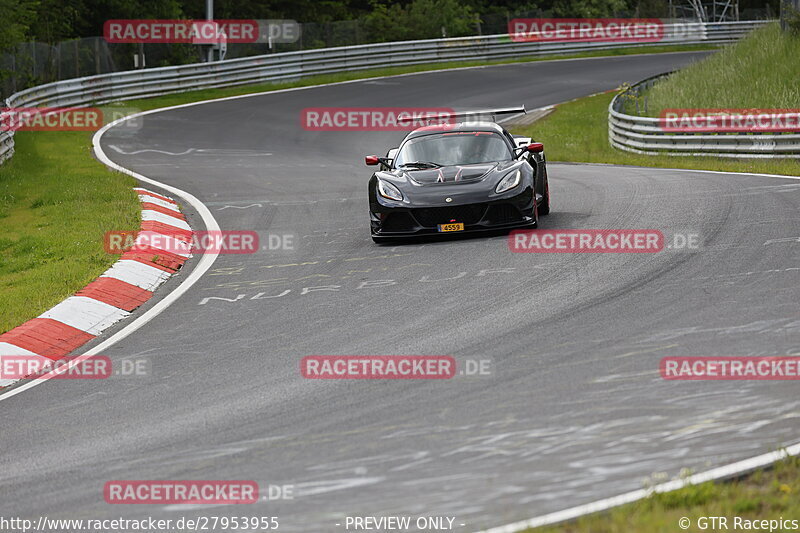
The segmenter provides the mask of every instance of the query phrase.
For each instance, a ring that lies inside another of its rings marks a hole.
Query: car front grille
[[[411,209],[412,214],[422,226],[431,227],[441,224],[448,223],[452,221],[459,222],[469,225],[479,222],[483,216],[486,210],[486,204],[468,204],[470,205],[451,206],[428,208]]]
[[[416,225],[416,224],[410,215],[406,212],[399,212],[389,213],[383,221],[381,225],[381,231],[386,232],[398,232],[411,231]]]
[[[503,224],[516,222],[520,222],[523,218],[518,208],[511,204],[505,203],[499,204],[491,205],[486,216],[487,219],[490,224]]]

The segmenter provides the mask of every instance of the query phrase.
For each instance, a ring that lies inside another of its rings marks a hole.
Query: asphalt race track
[[[794,382],[664,381],[657,371],[662,356],[738,356],[800,354],[800,181],[777,178],[589,165],[549,164],[554,212],[542,220],[542,228],[634,228],[698,234],[703,244],[697,251],[666,250],[656,254],[514,254],[503,235],[389,246],[374,245],[368,234],[365,156],[398,145],[402,132],[308,132],[299,127],[302,108],[325,106],[434,106],[464,109],[524,104],[530,109],[605,90],[687,64],[702,54],[688,53],[523,64],[405,76],[234,99],[147,115],[138,131],[112,129],[103,137],[103,149],[116,163],[194,194],[207,205],[224,230],[256,230],[265,235],[292,235],[294,250],[267,250],[251,255],[221,255],[204,278],[162,315],[106,352],[114,360],[148,357],[152,365],[149,377],[50,381],[0,402],[0,515],[81,518],[221,515],[278,516],[282,532],[344,532],[343,516],[455,516],[456,531],[475,531],[637,489],[654,472],[700,471],[800,441],[800,402]],[[104,482],[117,479],[247,479],[266,485],[294,485],[293,497],[238,508],[105,504]],[[452,355],[458,361],[491,359],[491,376],[459,375],[450,380],[307,380],[299,374],[304,355]]]

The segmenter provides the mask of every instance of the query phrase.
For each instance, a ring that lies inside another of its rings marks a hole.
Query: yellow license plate
[[[464,223],[451,223],[447,224],[442,224],[438,225],[438,232],[445,232],[464,231]]]

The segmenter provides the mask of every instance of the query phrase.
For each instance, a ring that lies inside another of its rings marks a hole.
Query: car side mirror
[[[370,166],[374,166],[381,165],[381,170],[386,170],[391,168],[392,163],[393,159],[383,157],[379,157],[375,155],[365,156],[365,161],[366,165]]]
[[[541,143],[531,143],[526,146],[527,151],[534,153],[539,153],[543,152],[544,148],[543,144]]]

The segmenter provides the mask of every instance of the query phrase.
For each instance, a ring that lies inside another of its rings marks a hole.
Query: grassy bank
[[[646,114],[657,117],[664,108],[797,108],[800,104],[800,36],[782,32],[776,23],[757,30],[745,39],[679,71],[655,85],[639,99],[640,107],[647,105]],[[800,175],[800,164],[795,160],[726,159],[713,157],[696,157],[661,155],[653,156],[628,153],[612,148],[608,141],[607,109],[614,93],[606,93],[563,104],[543,120],[518,130],[544,143],[549,160],[658,167]]]
[[[684,530],[696,532],[704,529],[710,531],[726,531],[724,527],[712,527],[710,520],[703,529],[703,517],[727,517],[727,530],[735,530],[734,518],[739,517],[742,521],[767,520],[797,520],[800,526],[800,461],[795,457],[775,464],[770,470],[760,470],[738,480],[725,483],[706,483],[663,494],[656,494],[646,499],[616,508],[608,512],[584,517],[572,523],[527,530],[527,533],[672,533]],[[754,530],[771,531],[768,524],[766,527],[738,527],[739,531]],[[772,528],[773,532],[797,530],[790,523],[788,528]],[[680,519],[689,519],[689,528],[682,528],[679,524]]]
[[[689,157],[664,155],[654,156],[634,154],[614,149],[609,145],[608,136],[607,110],[614,93],[606,93],[581,99],[558,106],[553,113],[541,120],[527,127],[517,128],[515,132],[531,136],[537,141],[544,142],[548,161],[600,163],[651,167],[696,169],[739,172],[772,173],[794,175],[800,175],[800,163],[796,160],[726,159],[710,157]]]
[[[111,172],[91,157],[88,134],[84,132],[18,132],[16,136],[16,155],[0,167],[0,322],[0,332],[4,332],[40,314],[88,283],[112,264],[117,257],[105,254],[102,237],[105,231],[137,229],[139,225],[138,201],[132,189],[136,181],[121,174]]]
[[[135,183],[132,179],[108,170],[91,157],[91,135],[83,132],[18,132],[16,136],[16,155],[0,167],[0,329],[2,333],[38,315],[81,288],[111,265],[118,258],[102,251],[102,236],[106,231],[138,228],[138,202],[131,190]],[[122,103],[117,107],[144,110],[215,98],[373,77],[471,66],[585,57],[616,56],[646,53],[709,50],[717,47],[701,45],[697,46],[663,46],[643,48],[634,47],[580,54],[512,59],[492,62],[457,62],[389,68],[311,77],[299,81],[194,91]]]
[[[781,31],[777,23],[760,29],[741,41],[702,61],[677,72],[647,92],[647,115],[658,116],[661,110],[667,108],[732,108],[795,109],[800,107],[800,35]]]

